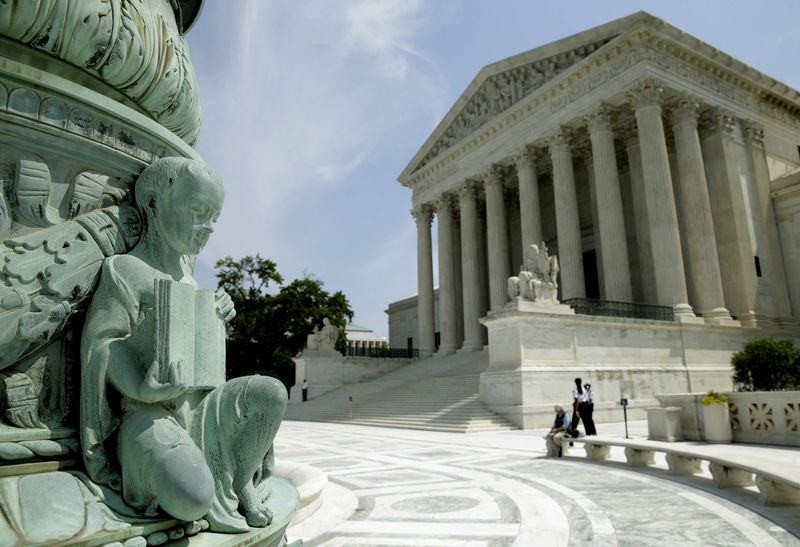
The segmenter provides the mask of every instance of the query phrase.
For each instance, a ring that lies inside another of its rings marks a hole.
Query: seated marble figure
[[[258,376],[234,378],[224,383],[224,355],[211,365],[219,368],[219,385],[195,385],[189,378],[195,364],[191,358],[162,362],[166,353],[157,351],[157,288],[167,280],[198,288],[193,275],[195,258],[209,239],[223,202],[223,188],[217,175],[201,161],[179,158],[161,158],[143,171],[135,186],[135,199],[146,225],[141,240],[129,254],[109,257],[104,263],[100,283],[89,309],[82,339],[81,438],[86,469],[93,481],[121,491],[125,502],[144,515],[156,516],[164,513],[184,521],[206,518],[212,531],[237,532],[268,525],[272,517],[265,504],[266,482],[274,467],[272,445],[286,407],[287,394],[283,385],[273,378]],[[222,290],[213,294],[211,311],[224,323],[236,314],[230,297]],[[204,332],[197,332],[198,339],[208,335]]]

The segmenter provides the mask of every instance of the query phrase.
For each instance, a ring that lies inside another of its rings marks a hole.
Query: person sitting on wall
[[[561,457],[563,453],[562,443],[564,436],[569,424],[569,416],[561,405],[554,405],[555,417],[553,425],[548,433],[544,437],[546,444],[548,457]]]

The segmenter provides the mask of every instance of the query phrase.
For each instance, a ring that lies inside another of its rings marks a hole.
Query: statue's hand
[[[215,294],[218,316],[227,323],[234,317],[236,313],[233,302],[229,294],[222,289],[218,289]]]
[[[183,379],[184,377],[183,372],[185,365],[183,361],[174,362],[169,364],[168,371],[168,381],[164,383],[159,381],[159,374],[160,364],[155,360],[151,365],[146,374],[140,392],[140,398],[143,402],[152,403],[175,399],[187,391],[189,386]]]

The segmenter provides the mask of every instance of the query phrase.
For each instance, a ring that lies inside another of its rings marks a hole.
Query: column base
[[[466,340],[463,344],[461,348],[456,352],[460,354],[481,351],[485,348],[481,340],[476,340],[472,341]]]
[[[704,322],[703,318],[696,316],[691,307],[687,304],[677,304],[673,306],[675,321],[682,323],[693,324],[703,324]]]
[[[442,357],[451,355],[455,354],[458,347],[455,345],[440,345],[435,355],[437,357]]]
[[[737,320],[732,319],[728,310],[724,307],[720,307],[705,312],[701,312],[702,317],[706,324],[709,324],[725,326],[741,326],[741,322]]]

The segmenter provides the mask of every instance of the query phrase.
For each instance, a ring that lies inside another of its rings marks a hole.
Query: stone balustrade
[[[730,417],[734,442],[791,446],[800,446],[800,391],[763,391],[761,392],[731,392],[723,394],[729,399]],[[662,407],[675,406],[681,408],[681,429],[684,438],[688,440],[705,440],[702,413],[702,400],[705,394],[699,393],[656,395]]]

